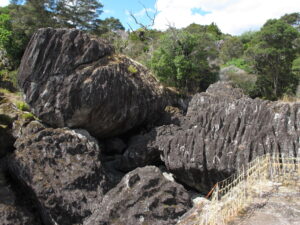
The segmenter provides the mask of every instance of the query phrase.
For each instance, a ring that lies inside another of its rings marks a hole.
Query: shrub
[[[237,67],[243,70],[244,70],[249,73],[251,72],[251,68],[247,62],[242,58],[233,58],[233,59],[229,61],[225,64],[224,65],[223,67],[226,67],[232,65]]]
[[[17,90],[17,70],[10,71],[8,70],[0,70],[0,87],[9,90],[11,92],[13,92]]]

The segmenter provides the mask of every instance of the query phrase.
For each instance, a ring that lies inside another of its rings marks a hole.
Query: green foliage
[[[299,74],[300,76],[300,57],[296,58],[293,62],[292,67],[292,71]]]
[[[4,48],[8,45],[12,35],[10,20],[10,16],[8,14],[2,13],[0,11],[0,48]]]
[[[244,50],[245,50],[249,49],[247,48],[250,47],[251,43],[251,41],[255,39],[257,34],[259,33],[255,31],[248,31],[243,33],[239,36],[238,37],[243,44]]]
[[[27,120],[31,120],[35,119],[35,118],[34,114],[33,114],[29,112],[25,112],[27,113],[24,113],[20,116],[24,119]]]
[[[245,59],[241,58],[234,58],[232,59],[222,66],[225,67],[232,65],[237,67],[249,73],[251,72],[251,68],[249,64]]]
[[[16,104],[17,108],[22,111],[30,111],[30,109],[28,105],[24,102],[20,101],[17,101]]]
[[[128,71],[129,72],[133,74],[136,74],[138,71],[136,67],[132,65],[129,65],[127,69]]]
[[[290,25],[281,20],[268,20],[256,37],[251,43],[251,47],[247,50],[247,54],[252,60],[255,71],[258,75],[258,78],[256,84],[258,89],[262,96],[268,99],[277,99],[287,92],[294,92],[298,83],[298,78],[292,72],[292,63],[296,57],[297,50],[293,44],[299,35],[298,31]]]
[[[0,7],[0,48],[5,50],[14,68],[17,68],[27,45],[32,35],[37,29],[45,27],[64,27],[81,29],[98,35],[124,28],[118,19],[112,18],[108,18],[100,21],[99,16],[102,12],[103,5],[97,0],[55,0],[12,0],[10,5],[6,7]]]
[[[92,33],[99,35],[106,35],[104,34],[114,35],[114,32],[116,32],[120,30],[125,30],[125,29],[121,22],[117,19],[112,17],[102,20],[98,20],[98,24],[92,29]]]
[[[235,58],[238,58],[242,56],[243,54],[244,49],[242,41],[239,38],[235,37],[230,37],[225,40],[221,48],[220,53],[220,57],[225,63]]]
[[[11,93],[11,91],[5,88],[0,88],[0,93],[7,94]]]
[[[15,68],[17,67],[19,63],[24,50],[27,43],[29,39],[26,35],[23,30],[20,29],[20,25],[16,22],[13,22],[16,20],[17,22],[17,18],[13,16],[15,15],[13,14],[17,13],[17,8],[12,5],[5,7],[0,7],[0,34],[1,38],[0,43],[0,48],[5,50],[6,53],[11,65]]]
[[[138,61],[146,66],[149,66],[151,57],[152,57],[154,50],[158,48],[159,44],[160,37],[163,35],[163,32],[155,30],[146,30],[142,28],[139,29],[133,32],[127,33],[123,31],[124,32],[119,32],[120,34],[114,41],[114,45],[118,53],[124,54]]]
[[[247,95],[254,98],[255,97],[257,97],[256,79],[256,76],[253,74],[245,73],[241,73],[233,70],[227,72],[228,80],[231,81],[234,86],[242,89],[246,95]]]
[[[151,68],[160,80],[167,85],[176,87],[185,92],[193,92],[205,90],[210,84],[216,81],[216,73],[213,72],[208,63],[207,59],[208,55],[203,40],[200,36],[183,31],[172,29],[163,36],[159,48],[155,51],[151,60]]]
[[[54,13],[58,21],[57,21],[61,26],[75,28],[85,30],[90,30],[97,29],[101,21],[97,17],[103,12],[102,9],[103,5],[97,0],[58,0],[53,4],[51,4],[51,9]],[[54,1],[45,0],[49,2],[53,2]]]
[[[215,23],[213,23],[209,25],[201,25],[194,23],[191,24],[185,28],[183,29],[187,32],[193,34],[203,34],[208,35],[211,39],[216,40],[220,40],[223,36],[222,32],[221,31]]]
[[[17,82],[17,72],[16,70],[12,71],[6,70],[0,70],[0,87],[9,90],[11,92],[13,92],[17,90],[18,89]]]
[[[299,31],[300,31],[300,13],[293,13],[289,14],[286,14],[280,18],[283,21],[294,27]]]

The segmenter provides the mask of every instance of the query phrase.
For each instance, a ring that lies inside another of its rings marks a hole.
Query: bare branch
[[[133,18],[134,22],[142,28],[146,30],[147,30],[154,25],[157,14],[158,12],[156,7],[154,14],[152,15],[154,16],[151,16],[148,10],[145,5],[141,2],[139,1],[140,5],[141,4],[145,11],[147,17],[150,21],[151,23],[147,25],[144,24],[140,22],[139,21],[131,10],[129,13],[129,15]],[[155,4],[156,6],[156,2],[155,0]]]
[[[154,25],[157,14],[158,12],[156,7],[155,10],[153,17],[152,15],[151,17],[146,7],[143,3],[139,1],[139,2],[143,7],[145,11],[147,18],[151,21],[152,21],[151,25],[146,26],[148,27],[152,27]],[[154,5],[156,5],[156,2],[158,1],[155,1]]]
[[[131,17],[132,17],[136,24],[145,29],[147,29],[147,28],[144,24],[140,23],[133,13],[132,12],[131,10],[129,13]]]
[[[131,27],[129,23],[127,23],[131,31],[134,32],[133,28]]]

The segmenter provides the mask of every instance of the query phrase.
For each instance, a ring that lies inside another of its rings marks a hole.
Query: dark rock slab
[[[160,126],[152,129],[148,132],[131,137],[128,146],[122,155],[117,157],[113,164],[115,168],[125,172],[136,168],[161,162],[159,156],[166,166],[168,170],[174,174],[177,180],[202,192],[208,192],[215,183],[227,177],[256,157],[268,153],[280,153],[295,156],[299,155],[300,143],[299,113],[300,103],[271,102],[258,99],[252,99],[244,95],[240,89],[234,88],[228,83],[220,82],[210,86],[206,92],[195,95],[190,102],[186,115],[178,114],[176,109],[173,114],[178,123],[173,120],[173,124]],[[174,111],[172,106],[169,111]]]
[[[123,133],[142,124],[151,123],[159,117],[159,112],[164,109],[166,102],[163,96],[163,89],[149,72],[140,64],[128,58],[114,54],[113,48],[103,41],[89,36],[83,32],[73,29],[54,29],[49,28],[38,30],[33,36],[23,56],[19,71],[19,84],[26,96],[26,101],[32,108],[34,113],[44,122],[54,127],[60,127],[83,128],[87,130],[94,136],[101,138],[113,136]]]
[[[85,220],[84,225],[102,225],[106,224],[113,225],[144,225],[148,224],[163,225],[169,225],[176,224],[177,219],[187,211],[192,205],[189,193],[184,189],[182,185],[178,184],[173,181],[169,180],[168,175],[164,175],[157,167],[152,166],[148,166],[143,168],[139,168],[125,175],[125,176],[118,185],[107,193],[103,199],[102,203],[98,205],[92,216]]]
[[[50,225],[57,224],[61,225],[82,224],[83,219],[89,216],[92,212],[92,204],[101,202],[104,193],[110,188],[103,168],[101,162],[101,150],[98,145],[96,140],[83,130],[57,129],[47,128],[38,132],[17,139],[15,145],[16,149],[9,159],[8,164],[10,174],[25,187],[35,200],[35,204],[39,205],[40,211],[45,225]]]

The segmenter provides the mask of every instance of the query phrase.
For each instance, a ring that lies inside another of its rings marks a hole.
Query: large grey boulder
[[[257,156],[267,153],[281,153],[293,156],[299,156],[300,152],[300,103],[291,103],[273,102],[256,99],[252,99],[244,95],[240,89],[234,89],[227,83],[220,82],[212,85],[205,93],[196,94],[191,101],[189,107],[185,120],[182,126],[177,128],[169,126],[165,128],[170,133],[159,139],[157,144],[162,153],[162,158],[168,170],[174,173],[177,179],[184,183],[201,191],[208,191],[213,185],[213,184],[231,174],[252,160]]]
[[[147,224],[164,225],[169,225],[176,224],[177,220],[189,209],[192,207],[191,197],[189,193],[184,189],[182,185],[178,184],[172,180],[172,176],[166,174],[164,175],[157,167],[151,166],[146,166],[148,167],[138,168],[125,175],[125,176],[118,185],[107,193],[103,199],[102,203],[96,206],[94,213],[84,222],[84,225],[143,225]]]
[[[35,204],[39,206],[43,221],[45,225],[52,225],[57,224],[61,225],[82,224],[83,219],[87,217],[91,214],[93,209],[92,204],[101,202],[103,195],[111,188],[101,162],[101,150],[96,140],[89,135],[86,131],[82,130],[59,129],[45,128],[38,132],[18,138],[15,144],[16,149],[7,162],[10,174],[27,189],[29,194],[35,199]]]
[[[257,156],[267,153],[278,153],[287,154],[293,156],[299,156],[300,152],[300,103],[271,102],[259,99],[252,99],[244,95],[240,89],[234,88],[228,83],[224,82],[220,82],[210,86],[205,92],[194,95],[190,103],[186,114],[179,124],[173,124],[161,126],[153,129],[148,133],[142,135],[142,141],[136,143],[139,148],[132,148],[136,145],[129,146],[123,155],[123,163],[127,161],[127,165],[135,165],[129,161],[130,157],[142,160],[136,161],[141,164],[146,162],[141,159],[147,159],[151,156],[160,153],[161,158],[168,170],[174,174],[177,180],[202,192],[208,192],[214,184],[230,175],[243,166],[252,160]]]
[[[144,123],[151,123],[157,119],[160,111],[164,109],[166,102],[163,97],[163,89],[149,72],[140,64],[124,56],[116,55],[112,47],[103,41],[89,36],[83,32],[73,29],[55,29],[48,28],[38,30],[33,36],[26,49],[20,66],[18,82],[24,92],[27,102],[31,107],[34,113],[44,122],[54,127],[60,127],[83,128],[87,130],[94,136],[101,138],[108,137],[123,133]]]

